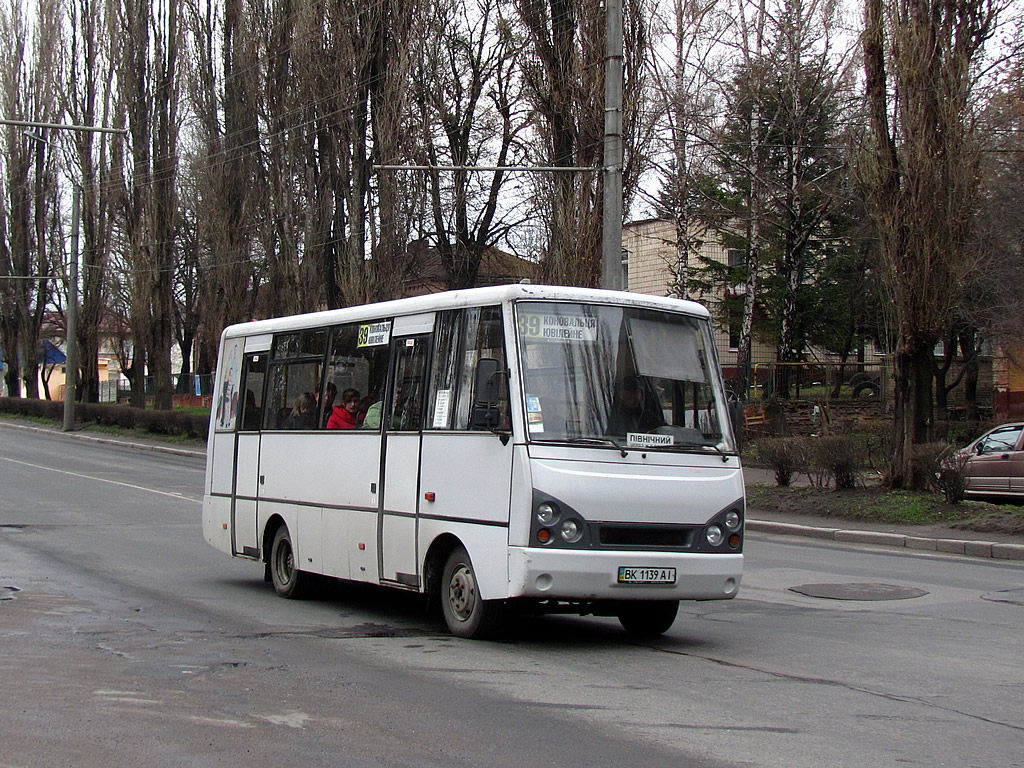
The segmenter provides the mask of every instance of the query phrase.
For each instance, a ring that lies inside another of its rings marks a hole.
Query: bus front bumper
[[[742,576],[743,554],[583,551],[513,547],[509,555],[509,598],[524,597],[558,600],[708,600],[729,599],[736,596]],[[643,583],[645,578],[661,581],[672,579],[671,583]]]

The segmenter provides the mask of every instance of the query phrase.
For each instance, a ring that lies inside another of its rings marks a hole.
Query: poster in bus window
[[[216,429],[227,430],[234,430],[238,405],[238,395],[241,373],[244,338],[226,340],[224,347],[224,361],[220,369],[222,377],[218,384],[218,390],[216,420]]]

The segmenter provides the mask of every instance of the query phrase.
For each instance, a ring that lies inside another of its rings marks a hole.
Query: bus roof
[[[223,333],[224,338],[276,333],[305,328],[340,324],[389,316],[399,316],[476,306],[492,305],[515,300],[536,300],[571,301],[643,307],[677,312],[699,317],[709,317],[708,309],[696,302],[629,292],[520,283],[511,285],[456,290],[350,307],[248,322],[228,326]]]

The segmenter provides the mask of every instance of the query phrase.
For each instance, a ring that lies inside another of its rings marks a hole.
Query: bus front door
[[[384,402],[388,412],[384,425],[385,432],[382,480],[383,490],[378,529],[378,546],[381,581],[413,588],[420,586],[417,546],[422,412],[427,380],[430,335],[422,335],[393,338],[390,398]]]

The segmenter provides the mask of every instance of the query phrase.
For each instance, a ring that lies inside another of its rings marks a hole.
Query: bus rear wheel
[[[499,601],[483,600],[479,593],[477,578],[471,561],[464,547],[458,545],[447,558],[440,587],[442,612],[450,632],[457,637],[480,639],[493,636],[499,628],[504,605]]]
[[[307,594],[311,579],[311,575],[300,570],[297,566],[294,551],[290,534],[286,525],[281,525],[275,533],[271,549],[269,565],[271,577],[275,590],[281,597],[296,599],[302,598]]]
[[[653,637],[665,633],[672,625],[677,617],[679,601],[658,601],[638,601],[625,604],[621,606],[617,615],[620,623],[627,633],[639,637]]]

